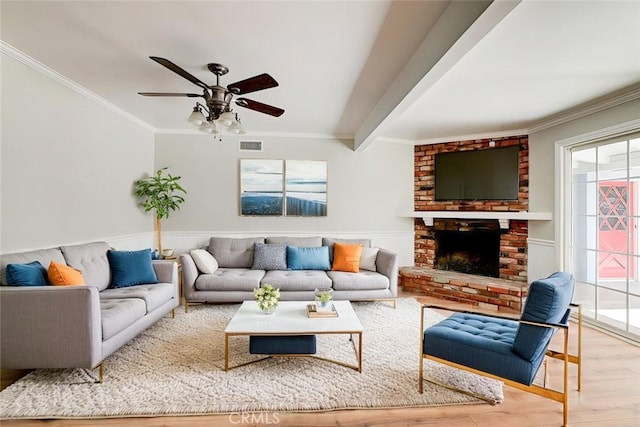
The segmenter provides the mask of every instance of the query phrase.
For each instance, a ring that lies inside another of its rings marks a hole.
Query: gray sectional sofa
[[[2,368],[17,369],[48,368],[80,368],[93,369],[100,366],[100,383],[102,379],[102,361],[108,356],[173,310],[179,305],[178,270],[177,263],[169,261],[151,261],[152,268],[146,265],[148,271],[154,270],[158,283],[112,288],[112,270],[110,263],[109,245],[105,241],[11,254],[1,255],[0,298],[0,359]],[[37,261],[46,268],[52,261],[67,265],[81,272],[86,285],[58,286],[7,286],[7,264],[25,264]]]
[[[331,268],[310,270],[300,269],[293,270],[288,268],[262,269],[254,256],[256,245],[267,245],[304,248],[328,247],[329,261],[333,261],[333,247],[336,242],[351,244],[360,244],[366,248],[371,248],[371,239],[338,239],[318,237],[281,237],[234,238],[211,237],[207,250],[217,260],[218,268],[210,274],[199,271],[190,253],[181,254],[183,296],[185,300],[185,310],[189,304],[207,302],[239,302],[253,299],[253,289],[265,284],[270,284],[280,289],[281,300],[313,300],[315,287],[333,287],[335,299],[356,301],[373,300],[394,300],[397,296],[398,261],[396,253],[378,247],[375,257],[375,267],[371,270],[362,269],[358,272],[332,271]]]

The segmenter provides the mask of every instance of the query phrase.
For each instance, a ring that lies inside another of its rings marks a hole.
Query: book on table
[[[309,318],[315,318],[338,317],[338,314],[333,304],[331,304],[330,309],[326,310],[322,310],[318,311],[316,305],[312,303],[307,305],[307,314]]]

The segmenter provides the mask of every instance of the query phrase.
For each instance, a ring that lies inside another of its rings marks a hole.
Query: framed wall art
[[[287,160],[285,164],[285,197],[286,203],[285,212],[287,216],[327,216],[327,161],[322,161]]]
[[[240,159],[240,212],[242,216],[327,216],[327,161],[247,159]]]
[[[252,216],[280,216],[284,215],[283,191],[284,181],[284,160],[246,159],[240,159],[240,205],[241,215]]]

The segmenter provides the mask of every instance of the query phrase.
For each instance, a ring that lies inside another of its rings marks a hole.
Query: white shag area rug
[[[397,300],[397,310],[384,303],[352,303],[363,326],[363,372],[308,357],[277,357],[224,372],[224,328],[240,305],[198,305],[186,313],[178,308],[175,319],[166,317],[106,359],[103,384],[96,384],[86,371],[79,369],[36,370],[0,392],[0,418],[94,418],[139,416],[192,415],[268,411],[322,411],[348,409],[418,407],[480,403],[497,403],[503,400],[502,383],[425,360],[425,375],[462,392],[425,381],[423,394],[418,394],[419,332],[420,305],[412,298]],[[318,336],[318,355],[357,364],[352,345],[346,335]],[[230,362],[234,365],[260,357],[248,354],[248,337],[231,337]],[[437,313],[427,310],[426,325],[434,324],[443,318]]]

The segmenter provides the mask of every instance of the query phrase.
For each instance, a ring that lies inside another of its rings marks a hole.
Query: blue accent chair
[[[419,392],[423,393],[423,359],[428,359],[457,368],[502,381],[507,385],[563,403],[563,426],[568,424],[568,363],[575,363],[578,367],[578,392],[581,387],[581,335],[582,317],[580,306],[571,303],[574,291],[574,277],[568,273],[557,272],[548,277],[532,282],[520,319],[489,315],[482,315],[469,312],[457,312],[434,326],[424,329],[424,312],[426,308],[445,308],[432,305],[423,305],[421,313],[421,340],[419,374]],[[563,361],[563,383],[562,392],[547,387],[546,363],[543,386],[532,384],[546,356]],[[570,307],[578,307],[578,355],[568,354]],[[564,349],[560,352],[548,349],[554,333],[559,330],[564,332]]]

